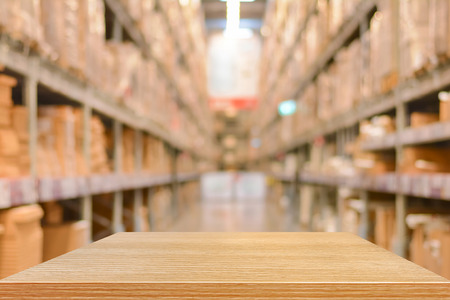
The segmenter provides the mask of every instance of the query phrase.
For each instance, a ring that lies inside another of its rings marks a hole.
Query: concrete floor
[[[288,231],[299,231],[299,227],[294,224],[292,214],[287,210],[281,209],[272,201],[265,199],[205,199],[192,206],[186,211],[169,227],[167,231],[186,232],[265,232]]]

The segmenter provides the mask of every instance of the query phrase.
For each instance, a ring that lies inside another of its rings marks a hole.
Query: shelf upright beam
[[[370,64],[370,40],[368,39],[369,25],[370,20],[367,16],[361,19],[359,27],[359,31],[361,46],[362,64],[360,64],[360,73],[363,74]],[[362,201],[362,206],[361,219],[358,231],[359,236],[367,240],[369,236],[370,223],[369,208],[369,192],[365,190],[360,190],[359,193],[360,200]],[[354,125],[350,128],[351,140],[354,141],[357,137],[358,125]],[[364,75],[363,80],[366,80],[366,75]]]
[[[396,229],[397,238],[394,244],[394,251],[398,256],[406,257],[407,253],[407,232],[406,219],[407,203],[408,201],[407,196],[402,193],[397,192],[395,196]],[[403,146],[401,143],[401,138],[406,127],[407,113],[407,104],[402,102],[402,93],[400,89],[395,89],[394,92],[396,107],[396,129],[397,135],[395,148],[396,152],[396,170],[398,175],[400,165],[403,158]],[[393,0],[391,3],[394,16],[394,22],[392,30],[394,34],[394,41],[397,46],[394,50],[395,64],[395,68],[400,76],[402,73],[400,61],[400,58],[402,54],[399,47],[401,39],[400,26],[400,0]]]
[[[30,167],[30,175],[35,179],[37,175],[37,151],[38,133],[37,129],[38,113],[38,75],[39,61],[37,57],[29,57],[28,72],[25,77],[23,87],[23,93],[24,101],[28,111],[28,117],[29,145]]]
[[[359,236],[365,239],[368,239],[369,233],[370,222],[369,217],[369,195],[368,191],[362,190],[359,193],[360,200],[361,200],[363,205],[363,209],[361,213],[361,220],[359,225],[358,232]]]
[[[115,233],[124,231],[123,220],[123,191],[114,191],[113,211],[112,226],[112,231]],[[122,125],[118,120],[114,120],[113,126],[114,136],[114,171],[119,174],[121,173],[122,169]]]
[[[177,216],[179,212],[178,210],[179,190],[178,169],[178,158],[180,153],[177,149],[173,148],[171,150],[171,172],[172,182],[171,186],[172,190],[172,210],[173,216]]]
[[[114,17],[113,26],[112,39],[116,42],[122,42],[123,40],[123,29],[121,24],[118,18],[116,17]]]
[[[142,231],[141,212],[143,204],[143,189],[137,189],[134,191],[133,216],[133,227],[134,231],[140,232]],[[134,141],[135,168],[135,172],[140,173],[142,172],[143,148],[143,133],[139,130],[135,130]]]
[[[91,174],[91,129],[92,109],[89,105],[85,104],[81,107],[83,107],[83,155],[85,162],[88,174]],[[92,204],[92,195],[85,195],[82,199],[81,218],[89,222],[90,227],[89,234],[89,240],[92,241],[92,221],[93,217]]]

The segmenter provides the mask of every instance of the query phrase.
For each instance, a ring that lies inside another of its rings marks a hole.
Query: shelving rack
[[[318,121],[311,129],[268,151],[262,151],[248,163],[251,167],[265,170],[265,164],[289,153],[299,157],[295,174],[286,174],[269,172],[268,175],[288,187],[294,186],[300,194],[302,190],[301,185],[308,185],[316,187],[319,198],[331,190],[336,191],[337,218],[338,228],[342,223],[343,213],[341,208],[342,202],[338,192],[339,188],[348,188],[358,193],[364,204],[361,221],[361,236],[367,237],[368,231],[369,192],[380,192],[395,196],[396,225],[397,241],[394,247],[396,253],[405,257],[407,252],[408,233],[405,220],[410,196],[430,199],[450,200],[450,174],[422,174],[414,175],[397,172],[368,176],[335,176],[311,172],[304,169],[304,158],[308,157],[309,149],[316,139],[334,135],[337,145],[348,145],[357,134],[351,133],[360,122],[373,116],[391,111],[395,112],[397,131],[378,139],[373,139],[362,142],[361,151],[395,151],[397,163],[403,159],[403,147],[450,140],[450,123],[440,122],[417,128],[407,128],[408,104],[435,94],[450,87],[450,66],[448,62],[419,76],[402,81],[389,92],[367,99],[363,99],[353,108],[326,121]],[[297,85],[291,99],[298,99],[307,86],[313,83],[317,77],[338,52],[354,38],[360,38],[369,27],[369,21],[377,9],[378,1],[361,1],[354,15],[344,22],[323,52],[312,65]],[[274,114],[269,120],[263,120],[258,127],[262,138],[268,131],[279,123],[282,118]],[[257,113],[258,117],[264,114],[264,109],[275,111],[271,92],[265,91],[262,97],[267,105],[262,105]],[[293,62],[290,50],[286,56],[286,64]],[[274,91],[279,80],[270,85],[269,91]],[[323,204],[321,199],[316,199],[319,206]],[[398,62],[401,54],[396,52]],[[282,73],[277,73],[276,78],[280,78]],[[400,39],[397,33],[396,39]]]
[[[151,119],[139,115],[127,108],[113,101],[109,95],[77,77],[18,42],[10,39],[7,35],[0,34],[0,66],[4,67],[4,72],[19,79],[22,90],[22,101],[28,109],[29,119],[31,173],[29,177],[14,179],[0,178],[0,209],[8,208],[28,204],[79,198],[81,202],[81,218],[92,223],[95,217],[92,210],[93,195],[108,193],[114,193],[113,218],[110,225],[113,232],[123,231],[123,191],[134,190],[134,223],[139,224],[139,210],[144,202],[144,190],[160,186],[170,186],[174,196],[173,202],[177,202],[177,191],[180,184],[199,180],[201,172],[181,173],[177,170],[177,159],[181,153],[188,153],[196,161],[214,161],[216,153],[201,153],[177,140],[170,131]],[[83,112],[83,156],[89,166],[90,159],[90,144],[91,140],[89,122],[93,113],[97,113],[111,120],[114,137],[114,172],[106,175],[95,175],[65,178],[40,178],[36,177],[37,143],[37,118],[39,102],[39,89],[42,87],[49,90],[51,94],[79,105]],[[156,60],[138,27],[123,5],[119,0],[105,0],[105,4],[114,14],[116,31],[126,31],[134,44],[140,48],[145,57],[155,60],[175,95],[175,101],[208,140],[212,146],[214,142],[210,130],[201,120],[208,120],[195,114],[190,106],[184,100],[180,92],[175,79],[171,77],[162,64]],[[142,137],[145,133],[164,142],[171,153],[170,174],[152,174],[141,170],[143,151]],[[121,146],[122,130],[124,126],[134,130],[135,155],[135,174],[124,174],[121,169]],[[148,192],[146,201],[150,204],[152,193]],[[140,230],[139,225],[136,230]]]

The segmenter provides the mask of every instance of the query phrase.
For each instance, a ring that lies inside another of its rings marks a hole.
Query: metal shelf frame
[[[430,95],[450,87],[450,64],[447,63],[415,78],[410,78],[400,83],[387,93],[366,99],[361,99],[355,107],[326,121],[318,121],[313,128],[292,139],[289,143],[285,144],[261,154],[248,164],[259,165],[266,161],[276,158],[280,154],[295,152],[302,153],[308,158],[308,146],[313,144],[316,137],[336,136],[339,154],[343,155],[342,150],[355,136],[348,138],[348,131],[358,125],[360,121],[382,113],[395,112],[397,131],[380,139],[373,139],[362,143],[361,150],[368,151],[382,151],[386,150],[395,151],[397,163],[402,161],[404,147],[450,140],[450,122],[442,122],[430,124],[419,128],[407,128],[408,103],[423,99]],[[393,250],[399,255],[405,257],[407,252],[408,233],[405,220],[408,208],[408,197],[416,197],[446,201],[450,201],[450,174],[427,174],[413,175],[396,172],[373,176],[335,176],[305,171],[302,165],[298,165],[298,183],[297,188],[301,191],[302,184],[315,186],[321,202],[326,189],[336,189],[338,192],[340,187],[347,188],[359,193],[364,208],[361,215],[362,220],[360,228],[361,237],[367,237],[368,229],[368,212],[370,200],[369,191],[391,194],[395,196],[396,225],[397,239]],[[294,99],[298,97],[308,85],[312,83],[328,63],[349,40],[359,28],[361,37],[363,32],[367,31],[369,21],[367,16],[376,9],[377,1],[362,1],[355,15],[344,23],[325,51],[315,62],[306,75],[298,84]],[[336,198],[338,217],[338,228],[342,225],[343,213],[342,207],[343,199],[337,192]],[[392,29],[394,33],[396,42],[400,40],[400,25],[397,17]],[[269,122],[262,125],[263,132],[268,130],[282,118],[276,116]],[[296,177],[268,173],[285,184],[287,178],[289,183]],[[401,53],[400,49],[395,55],[396,63],[400,62]],[[396,0],[394,14],[399,14],[398,0]],[[367,52],[367,40],[362,46]]]
[[[362,22],[366,19],[370,12],[375,10],[376,6],[376,0],[363,0],[355,10],[354,15],[343,23],[335,36],[330,39],[330,41],[323,52],[315,61],[308,71],[302,78],[298,84],[296,89],[291,98],[298,101],[299,97],[304,91],[326,67],[327,65],[346,44],[355,32],[359,30]],[[316,5],[309,13],[305,24],[302,25],[302,30],[300,31],[292,50],[295,49],[296,44],[301,40],[300,37],[306,27],[311,15],[316,14]],[[266,131],[269,127],[279,122],[281,118],[276,114],[267,123],[261,126],[262,132]],[[282,66],[287,65],[292,58],[292,52]],[[269,90],[274,92],[276,89],[276,84]],[[280,78],[283,71],[282,67],[278,76]]]
[[[93,194],[114,193],[113,210],[113,219],[110,225],[113,232],[123,231],[123,191],[134,190],[134,203],[133,218],[136,230],[141,230],[140,211],[144,201],[151,202],[152,192],[147,192],[147,199],[143,199],[144,189],[152,189],[159,186],[168,186],[175,189],[180,184],[199,180],[200,173],[178,173],[174,165],[168,174],[153,174],[141,170],[143,151],[142,137],[145,133],[163,141],[171,149],[175,162],[178,155],[184,152],[189,153],[195,160],[213,160],[213,154],[198,153],[192,148],[182,143],[158,122],[138,114],[130,109],[115,102],[110,95],[73,75],[52,62],[28,49],[23,50],[20,44],[1,34],[0,43],[0,66],[4,67],[6,72],[21,79],[23,103],[28,107],[30,140],[29,142],[31,167],[29,177],[16,179],[0,179],[0,209],[35,203],[79,198],[81,202],[81,218],[91,223],[97,218],[92,212]],[[37,129],[38,107],[40,103],[38,92],[38,86],[45,87],[49,92],[79,104],[83,112],[83,156],[90,170],[90,149],[91,139],[89,121],[94,111],[112,120],[114,132],[114,172],[110,174],[60,178],[40,178],[36,177]],[[124,27],[130,36],[146,57],[154,59],[148,45],[132,19],[118,0],[104,0],[113,12],[119,25]],[[133,129],[135,133],[135,174],[123,174],[121,167],[121,141],[123,125]],[[190,120],[199,126],[198,118],[194,116],[190,108],[183,101],[175,81],[156,59],[158,65],[176,96],[175,102],[190,116]]]

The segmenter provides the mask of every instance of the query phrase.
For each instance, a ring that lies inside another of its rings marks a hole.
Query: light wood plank
[[[87,297],[100,299],[125,297],[178,299],[196,297],[231,299],[280,298],[290,299],[313,298],[398,298],[405,299],[450,298],[450,282],[439,276],[351,234],[345,233],[120,233],[0,281],[1,295],[12,298],[56,298]]]

